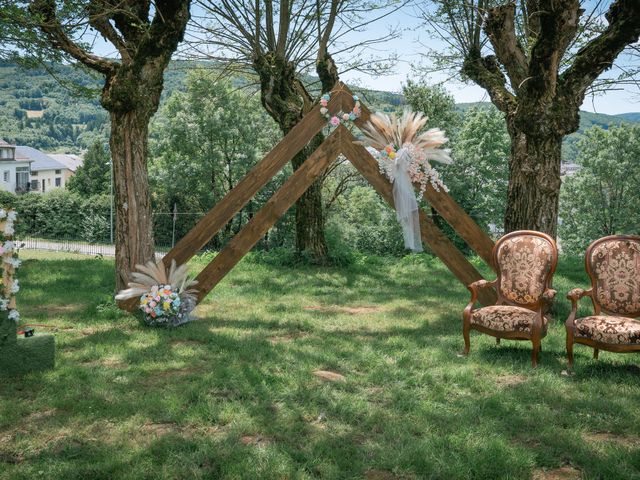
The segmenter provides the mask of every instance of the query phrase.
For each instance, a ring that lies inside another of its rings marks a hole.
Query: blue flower
[[[359,101],[359,97],[356,95],[354,95],[353,98],[354,101]]]

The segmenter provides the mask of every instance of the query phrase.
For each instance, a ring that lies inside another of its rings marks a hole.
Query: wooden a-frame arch
[[[380,171],[377,162],[345,126],[339,125],[291,176],[240,231],[196,277],[199,302],[206,296],[331,164],[342,153],[389,205],[393,206],[392,184]],[[326,126],[326,119],[320,113],[320,105],[316,105],[247,175],[188,232],[162,260],[167,267],[174,259],[178,265],[185,263],[212,239],[250,200],[262,188],[318,133]],[[423,197],[452,227],[479,256],[492,268],[492,251],[494,242],[445,191],[437,191],[429,184]],[[444,234],[424,211],[419,211],[422,241],[431,250],[465,286],[483,278],[477,270]],[[353,110],[353,93],[340,81],[333,90],[327,107],[331,113]],[[487,305],[495,303],[495,292],[484,288],[479,299],[481,303]],[[362,115],[353,122],[358,126],[365,124],[371,113],[361,102]],[[137,298],[119,304],[123,308],[132,311],[137,308]]]

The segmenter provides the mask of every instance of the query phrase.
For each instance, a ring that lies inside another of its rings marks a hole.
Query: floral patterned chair
[[[498,344],[501,338],[531,341],[533,345],[532,358],[533,367],[537,366],[538,354],[541,348],[541,340],[547,333],[548,318],[544,315],[555,295],[556,291],[550,288],[558,257],[555,241],[544,233],[532,231],[515,231],[504,236],[494,245],[493,254],[494,264],[497,268],[497,279],[493,281],[480,280],[469,285],[471,300],[463,312],[463,333],[465,344],[464,354],[468,355],[470,347],[470,330],[474,330],[494,336]],[[495,287],[498,296],[496,305],[479,308],[474,308],[478,297],[478,288]]]
[[[598,358],[599,349],[615,352],[623,352],[640,351],[640,320],[634,319],[640,316],[640,236],[620,235],[606,237],[596,240],[588,247],[585,257],[585,268],[591,280],[592,287],[586,291],[578,288],[571,290],[566,297],[572,301],[572,310],[566,322],[566,344],[569,366],[573,368],[573,344],[578,343],[594,347],[594,358]],[[590,297],[594,308],[594,315],[576,319],[579,298]]]

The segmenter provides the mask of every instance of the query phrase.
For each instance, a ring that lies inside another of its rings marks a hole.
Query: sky
[[[402,84],[409,78],[415,79],[421,76],[412,71],[412,66],[429,60],[424,57],[425,44],[435,49],[443,44],[431,38],[425,30],[414,9],[410,7],[399,11],[379,22],[371,25],[365,32],[354,35],[354,39],[370,38],[382,31],[389,25],[402,26],[404,30],[399,38],[393,39],[382,45],[377,45],[378,53],[389,52],[396,52],[400,58],[397,65],[389,75],[377,77],[353,71],[341,75],[341,79],[347,83],[355,83],[372,89],[398,92],[402,90]],[[615,114],[640,111],[640,91],[627,90],[612,91],[594,97],[588,96],[580,109],[587,111],[608,114]],[[490,101],[486,91],[472,83],[466,84],[449,80],[446,75],[433,75],[427,78],[428,83],[436,83],[445,82],[444,86],[454,97],[457,103],[485,101]]]
[[[348,44],[379,37],[387,31],[389,27],[399,27],[401,32],[400,36],[375,46],[371,53],[382,56],[392,53],[398,54],[398,61],[389,74],[382,76],[374,76],[355,71],[350,71],[340,74],[340,79],[346,83],[383,91],[400,92],[407,78],[420,79],[422,74],[411,67],[430,61],[425,55],[427,46],[437,50],[442,48],[443,42],[430,37],[416,11],[413,7],[409,6],[395,12],[381,20],[369,24],[362,32],[351,32],[345,35],[344,42]],[[614,114],[640,111],[640,90],[628,90],[611,91],[594,97],[590,96],[586,97],[581,109],[591,112]],[[434,74],[424,79],[430,84],[441,83],[454,96],[456,103],[490,101],[487,92],[471,82],[466,84],[451,80],[444,74]],[[99,54],[109,56],[115,54],[113,45],[95,38],[94,50]],[[335,58],[339,68],[345,65],[348,59]],[[593,0],[586,0],[582,7],[588,9],[593,6]],[[601,3],[607,8],[610,1],[605,1]]]

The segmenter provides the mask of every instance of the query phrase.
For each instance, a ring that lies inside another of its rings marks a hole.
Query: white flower
[[[12,222],[16,220],[17,216],[17,212],[14,210],[10,210],[7,214],[7,216],[8,220]]]
[[[14,231],[13,224],[7,221],[7,222],[4,229],[4,234],[8,236],[12,236],[14,233]]]
[[[0,311],[6,311],[8,307],[9,301],[9,299],[1,298],[0,299]]]
[[[7,212],[4,210],[6,209],[0,208],[0,219],[4,219],[7,215]]]
[[[18,311],[14,309],[9,312],[8,317],[9,319],[13,320],[17,323],[19,321],[20,317],[20,315]]]
[[[13,241],[9,240],[5,242],[4,247],[5,253],[11,252],[15,248],[15,244]]]
[[[15,268],[17,268],[21,265],[21,261],[17,258],[12,256],[8,257],[4,256],[6,257],[3,257],[3,262],[7,264],[11,265]]]
[[[14,279],[13,283],[10,289],[10,293],[14,294],[19,292],[20,288],[18,281],[18,279]]]

